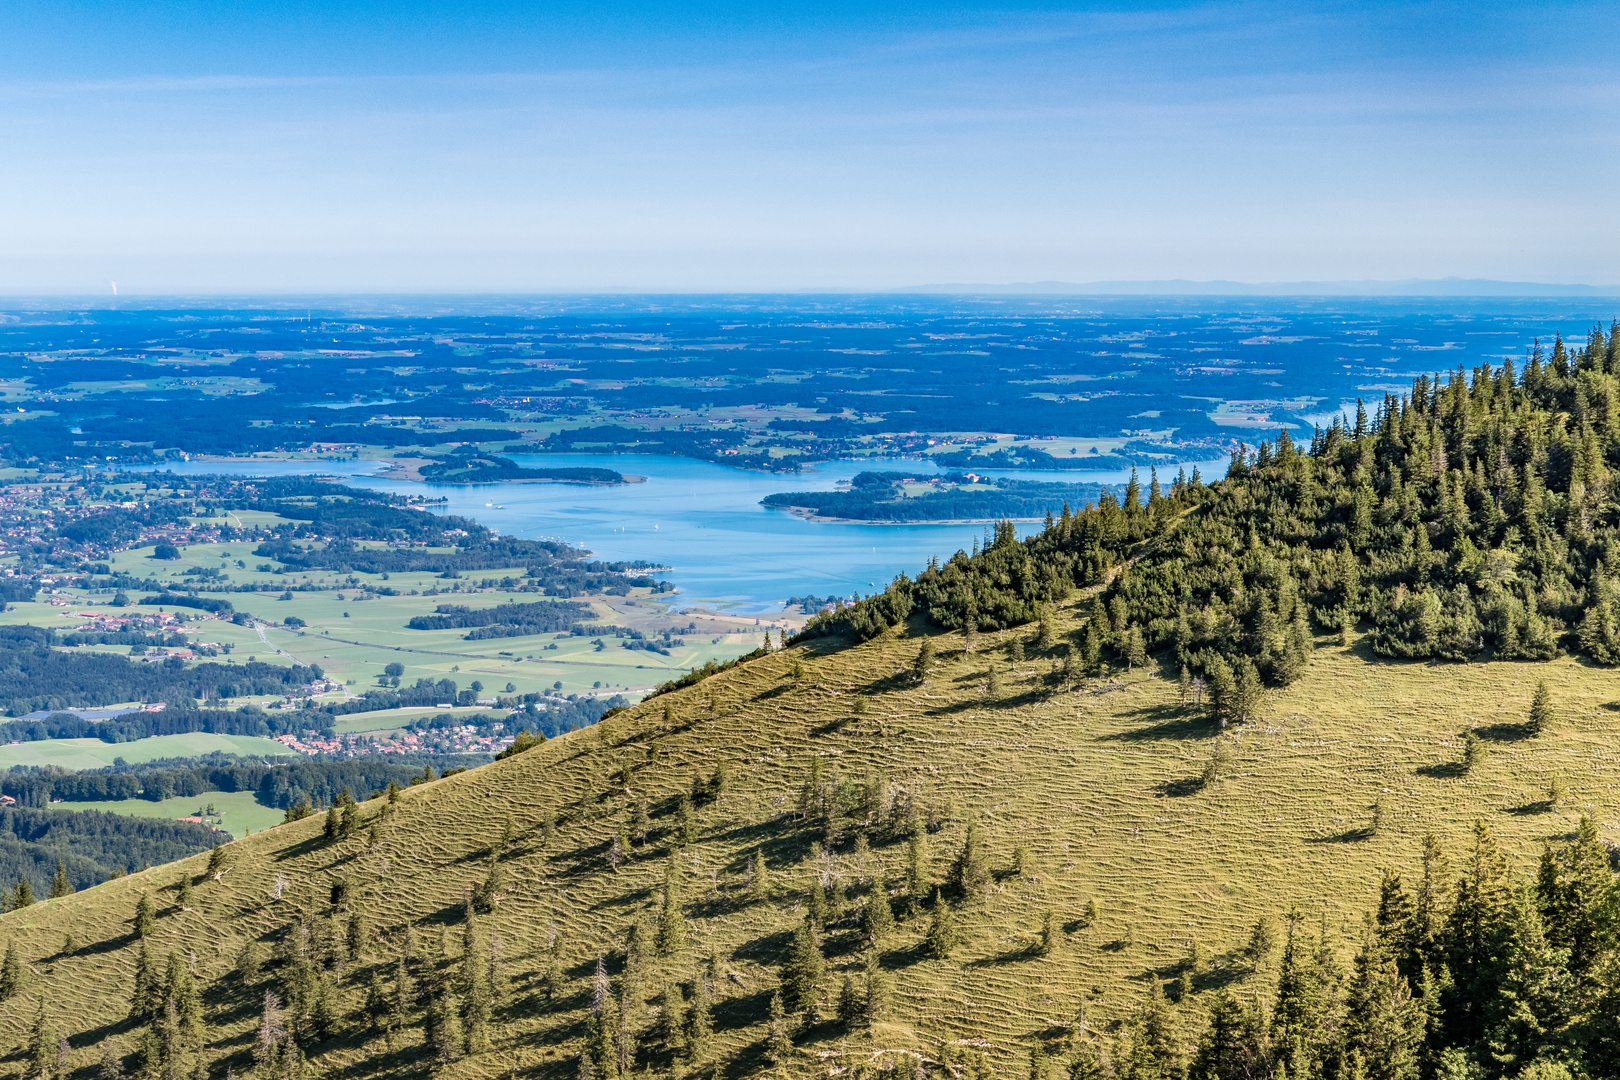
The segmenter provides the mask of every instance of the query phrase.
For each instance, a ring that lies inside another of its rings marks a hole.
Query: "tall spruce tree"
[[[817,1013],[825,967],[820,941],[813,924],[808,915],[794,933],[781,973],[780,979],[784,1003],[789,1012],[804,1016],[807,1023],[812,1022]]]
[[[1541,679],[1538,683],[1532,698],[1527,721],[1527,728],[1532,735],[1541,735],[1551,727],[1554,721],[1554,715],[1550,692],[1545,681]]]
[[[962,847],[953,869],[953,883],[959,891],[965,895],[970,894],[983,887],[989,881],[989,865],[982,834],[976,818],[969,818]]]
[[[657,943],[660,954],[666,956],[674,955],[685,947],[687,936],[686,920],[683,912],[682,887],[675,856],[666,861],[663,880],[661,909],[657,935]]]

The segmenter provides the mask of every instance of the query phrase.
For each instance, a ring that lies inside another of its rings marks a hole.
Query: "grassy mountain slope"
[[[1127,1015],[1144,997],[1148,969],[1168,977],[1196,939],[1213,958],[1176,1014],[1181,1036],[1196,1038],[1212,986],[1270,992],[1275,977],[1237,957],[1255,920],[1296,906],[1324,914],[1331,939],[1347,959],[1384,866],[1413,869],[1423,833],[1434,831],[1460,859],[1474,818],[1486,817],[1520,873],[1531,873],[1542,842],[1567,835],[1583,810],[1613,835],[1619,774],[1613,673],[1572,661],[1440,666],[1375,658],[1359,638],[1347,649],[1320,639],[1307,673],[1267,699],[1262,718],[1227,735],[1233,758],[1222,779],[1199,786],[1217,732],[1156,669],[1057,686],[1047,656],[1009,663],[1010,633],[982,636],[969,656],[958,633],[939,636],[936,666],[920,686],[907,673],[919,643],[891,634],[836,652],[817,642],[764,657],[502,762],[405,791],[392,812],[370,800],[355,836],[328,842],[319,816],[232,843],[223,880],[205,880],[203,855],[0,916],[0,940],[16,943],[31,973],[26,991],[0,1005],[0,1045],[17,1065],[41,1000],[56,1034],[69,1036],[76,1075],[91,1076],[106,1037],[132,1053],[139,1031],[126,1017],[137,952],[129,921],[143,889],[158,899],[153,951],[191,957],[204,995],[210,1075],[247,1072],[264,990],[278,986],[274,964],[252,985],[235,972],[235,958],[251,938],[270,946],[302,909],[347,920],[329,904],[333,880],[345,875],[372,931],[361,955],[329,972],[341,1029],[307,1050],[319,1075],[427,1075],[420,1008],[390,1052],[362,1006],[373,969],[391,979],[407,926],[413,926],[421,984],[458,969],[465,894],[484,879],[508,813],[519,834],[502,859],[507,891],[477,923],[480,946],[498,936],[511,989],[494,1014],[491,1049],[446,1067],[449,1076],[577,1076],[598,954],[623,993],[622,955],[634,921],[654,922],[680,794],[724,763],[728,790],[697,810],[697,837],[678,857],[688,929],[687,947],[655,961],[625,1005],[634,1030],[649,1030],[666,980],[692,980],[711,952],[719,958],[712,1057],[736,1077],[762,1070],[769,997],[816,871],[810,846],[827,834],[796,811],[816,760],[829,780],[856,786],[880,777],[940,821],[927,838],[932,880],[944,881],[972,816],[985,831],[994,883],[958,909],[964,944],[949,962],[926,957],[924,917],[901,921],[879,950],[895,989],[889,1020],[851,1035],[829,1020],[800,1039],[791,1072],[808,1075],[846,1064],[894,1065],[897,1050],[934,1055],[944,1039],[980,1038],[1001,1073],[1022,1073],[1030,1044],[1072,1021],[1083,999],[1093,1028]],[[854,812],[837,816],[830,868],[852,896],[827,931],[823,1013],[832,1012],[843,970],[863,971],[865,946],[852,911],[874,882],[898,894],[905,874],[906,842]],[[649,801],[653,830],[616,871],[608,864],[614,836],[640,795]],[[1559,721],[1535,739],[1518,730],[1537,679],[1551,685]],[[1494,752],[1465,777],[1452,768],[1466,728],[1477,726]],[[548,1002],[540,978],[552,930],[564,933],[565,976]],[[747,865],[762,850],[776,891],[769,901],[747,900]],[[1042,958],[1030,949],[1049,910],[1064,928],[1061,947]],[[173,911],[174,887],[184,873],[199,881],[192,911]],[[1074,634],[1082,607],[1072,602],[1057,611],[1057,630]],[[667,1073],[671,1059],[643,1040],[642,1063]],[[985,671],[1002,672],[1001,697],[984,697]],[[1555,776],[1569,792],[1556,809],[1543,802]],[[1015,847],[1028,848],[1024,875],[1009,873]],[[872,848],[863,866],[854,855],[863,829]],[[1383,825],[1371,832],[1371,806],[1383,799]],[[1081,918],[1088,899],[1101,906],[1095,926]],[[558,819],[554,837],[541,837],[547,811]],[[628,766],[630,794],[609,779]]]

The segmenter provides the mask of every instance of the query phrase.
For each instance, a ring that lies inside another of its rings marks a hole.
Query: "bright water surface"
[[[684,603],[713,605],[748,613],[776,612],[788,596],[847,596],[875,591],[899,573],[916,574],[933,555],[944,559],[971,546],[984,525],[856,524],[813,522],[759,504],[768,493],[794,490],[829,490],[862,470],[888,468],[924,475],[942,471],[930,461],[916,459],[827,462],[801,474],[763,474],[684,458],[648,455],[515,455],[514,460],[533,467],[599,467],[647,478],[641,483],[612,486],[536,483],[437,485],[378,477],[379,461],[273,461],[177,462],[160,467],[177,474],[290,475],[322,474],[340,476],[357,486],[449,499],[445,511],[475,519],[507,536],[561,540],[586,548],[603,560],[644,560],[668,567]],[[1004,471],[993,475],[1071,483],[1123,483],[1130,471]],[[1224,461],[1198,463],[1206,481],[1225,475]],[[1020,525],[1021,536],[1037,526]]]

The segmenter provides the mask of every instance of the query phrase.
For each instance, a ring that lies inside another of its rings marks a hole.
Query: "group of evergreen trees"
[[[1209,682],[1212,703],[1225,719],[1245,719],[1264,684],[1283,687],[1305,672],[1316,632],[1367,627],[1370,647],[1381,655],[1448,660],[1503,658],[1544,659],[1569,651],[1604,664],[1620,663],[1620,511],[1615,481],[1620,462],[1620,332],[1595,330],[1584,348],[1534,351],[1521,378],[1510,361],[1437,380],[1419,378],[1407,397],[1387,396],[1370,417],[1364,407],[1300,445],[1284,432],[1254,453],[1235,451],[1226,480],[1206,486],[1196,472],[1162,489],[1155,474],[1145,497],[1134,475],[1121,503],[1108,493],[1075,514],[1067,506],[1038,533],[1020,542],[1011,523],[1000,523],[983,549],[930,564],[914,581],[901,576],[882,593],[812,619],[800,636],[844,635],[864,640],[903,623],[918,608],[940,628],[986,630],[1027,624],[1078,587],[1102,584],[1075,648],[1083,667],[1094,667],[1108,647],[1125,663],[1139,650],[1173,650],[1179,666]]]
[[[1288,913],[1272,994],[1245,992],[1260,982],[1275,933],[1267,919],[1258,924],[1249,945],[1218,969],[1191,955],[1171,987],[1189,1013],[1183,1023],[1167,997],[1161,974],[1149,971],[1147,998],[1133,1015],[1117,1023],[1092,1026],[1083,1010],[1062,1041],[1070,1049],[1069,1076],[1206,1080],[1302,1080],[1481,1080],[1498,1077],[1552,1080],[1620,1075],[1620,890],[1595,825],[1583,816],[1574,838],[1560,848],[1546,847],[1534,881],[1514,880],[1488,826],[1476,822],[1472,847],[1455,877],[1443,847],[1433,835],[1425,839],[1419,875],[1410,884],[1394,871],[1384,871],[1377,909],[1366,916],[1360,947],[1347,964],[1335,948],[1324,920],[1314,934],[1298,910]],[[1042,1045],[1037,1052],[1041,1080],[1049,1076],[1048,1056],[1061,1048]],[[1200,980],[1215,986],[1192,997]]]

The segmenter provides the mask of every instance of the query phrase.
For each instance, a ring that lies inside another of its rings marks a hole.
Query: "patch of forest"
[[[1054,514],[1065,504],[1080,505],[1098,498],[1105,487],[1098,484],[1067,484],[1005,479],[973,481],[961,473],[945,474],[934,489],[914,496],[903,491],[908,473],[864,471],[854,477],[849,491],[786,492],[767,495],[761,504],[772,508],[808,510],[817,516],[849,520],[891,522],[945,520],[1036,519]]]
[[[166,702],[172,706],[194,703],[197,699],[267,695],[282,696],[324,676],[319,666],[281,666],[254,661],[243,664],[208,662],[188,666],[177,657],[151,663],[134,661],[124,655],[85,651],[65,652],[54,647],[64,639],[50,629],[23,625],[0,625],[0,699],[12,717],[38,711],[101,707],[133,701]]]
[[[584,621],[595,619],[596,615],[588,604],[575,601],[551,601],[528,603],[507,603],[485,608],[471,608],[465,605],[439,604],[434,614],[414,616],[406,624],[408,628],[417,630],[474,629],[475,633],[467,635],[468,640],[495,637],[521,636],[542,633],[569,632]]]
[[[1133,661],[1168,647],[1185,676],[1208,681],[1213,707],[1225,722],[1251,716],[1266,686],[1287,686],[1306,670],[1313,628],[1344,633],[1365,624],[1378,655],[1427,660],[1545,659],[1571,652],[1605,665],[1620,662],[1620,330],[1606,336],[1599,327],[1583,349],[1535,350],[1521,375],[1510,362],[1415,381],[1408,397],[1391,396],[1299,444],[1287,434],[1233,453],[1227,478],[1210,486],[1181,474],[1165,489],[1155,477],[1145,493],[1134,474],[1121,502],[1110,492],[1020,542],[1011,525],[998,526],[989,546],[932,563],[913,580],[902,576],[878,595],[810,620],[801,637],[843,633],[866,639],[920,610],[938,627],[992,630],[1042,619],[1045,606],[1084,586],[1102,584],[1082,634],[1064,650],[1066,671],[1095,672],[1105,652]]]
[[[221,755],[181,763],[170,761],[78,772],[52,767],[17,767],[0,774],[0,793],[16,799],[19,806],[45,808],[53,801],[83,802],[137,799],[159,802],[172,797],[200,796],[209,792],[253,792],[260,805],[283,809],[301,800],[311,805],[330,804],[342,789],[365,794],[384,789],[390,781],[406,787],[421,770],[420,765],[393,758],[384,759],[366,758],[343,761],[296,760],[267,766]]]
[[[420,473],[424,480],[436,483],[470,484],[515,481],[547,481],[597,485],[626,483],[623,475],[613,470],[584,467],[538,468],[522,466],[508,458],[490,454],[461,453],[422,467]]]
[[[0,809],[0,880],[12,886],[26,880],[28,889],[14,888],[3,894],[7,911],[18,905],[19,899],[44,898],[50,894],[60,866],[73,890],[87,888],[115,876],[179,859],[230,841],[231,836],[199,823],[169,821],[103,812],[7,807]]]

